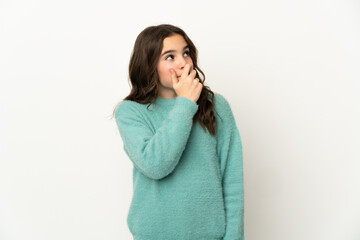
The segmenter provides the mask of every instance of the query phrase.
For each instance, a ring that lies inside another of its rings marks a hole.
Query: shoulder
[[[123,100],[116,106],[115,113],[115,118],[118,118],[122,116],[123,115],[130,114],[128,113],[133,114],[137,112],[139,112],[140,108],[140,104],[134,101],[128,100]]]
[[[231,105],[228,99],[223,95],[219,93],[214,93],[214,99],[216,111],[214,114],[215,114],[216,122],[216,126],[217,130],[216,130],[220,135],[224,134],[226,135],[230,131],[236,127],[236,122],[235,117],[232,110]]]
[[[231,106],[229,102],[222,94],[215,92],[214,93],[214,103],[216,110],[221,116],[222,118],[222,115],[229,116],[227,115],[232,115],[232,113]]]

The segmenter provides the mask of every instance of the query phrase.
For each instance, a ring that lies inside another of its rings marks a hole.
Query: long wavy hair
[[[158,95],[159,84],[160,84],[157,70],[157,66],[163,46],[163,40],[168,37],[178,34],[184,38],[189,47],[189,55],[193,62],[193,67],[196,71],[196,76],[203,85],[203,87],[197,103],[199,107],[193,118],[193,123],[199,122],[206,133],[206,127],[210,134],[214,136],[216,135],[216,120],[213,109],[219,115],[216,110],[214,100],[214,94],[209,87],[204,85],[205,79],[205,75],[198,65],[197,61],[198,55],[196,47],[188,36],[181,28],[168,24],[163,24],[155,26],[150,26],[144,29],[138,36],[135,42],[129,64],[129,77],[132,86],[130,94],[122,100],[131,100],[142,104],[149,103],[148,108],[157,99]],[[122,102],[119,102],[114,109],[113,114],[114,118],[117,106]],[[202,77],[198,76],[200,71]]]

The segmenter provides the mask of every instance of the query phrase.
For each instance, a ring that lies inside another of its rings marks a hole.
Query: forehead
[[[171,36],[170,36],[164,39],[163,42],[163,51],[172,50],[182,50],[187,44],[185,40],[182,35],[176,34]]]

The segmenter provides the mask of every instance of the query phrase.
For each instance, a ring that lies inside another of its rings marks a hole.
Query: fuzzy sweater
[[[244,240],[243,156],[241,139],[230,105],[222,95],[215,93],[214,102],[221,119],[215,112],[216,122],[216,138],[204,131],[199,122],[193,123],[193,117],[198,109],[198,104],[189,99],[181,96],[170,99],[159,98],[147,109],[148,104],[141,104],[134,101],[124,100],[117,107],[115,113],[116,121],[123,143],[124,150],[133,164],[133,195],[127,218],[128,227],[135,240]]]

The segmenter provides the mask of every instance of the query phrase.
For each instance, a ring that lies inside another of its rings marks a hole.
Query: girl
[[[148,27],[139,34],[135,43],[129,65],[129,76],[132,87],[130,94],[116,106],[113,113],[123,142],[123,148],[133,165],[133,196],[127,219],[128,227],[135,240],[220,240],[244,240],[243,156],[241,138],[230,105],[222,95],[213,92],[204,84],[205,76],[197,63],[197,51],[193,43],[183,30],[173,25],[164,24]]]

